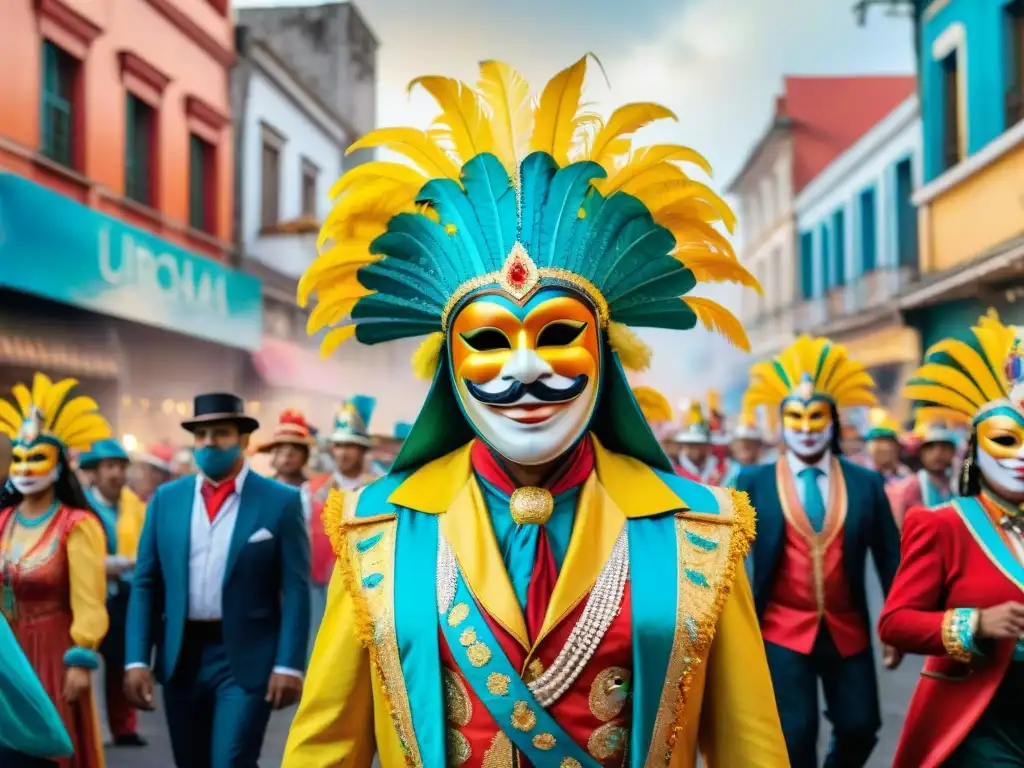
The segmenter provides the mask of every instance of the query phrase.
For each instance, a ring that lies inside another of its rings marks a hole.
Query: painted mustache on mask
[[[539,379],[528,384],[517,380],[513,381],[507,389],[497,393],[489,393],[483,390],[477,385],[467,379],[464,380],[470,395],[483,404],[491,406],[507,406],[515,403],[528,394],[541,402],[551,404],[571,401],[580,395],[586,387],[590,378],[585,374],[580,374],[573,379],[573,383],[568,387],[563,389],[555,388],[549,386]]]

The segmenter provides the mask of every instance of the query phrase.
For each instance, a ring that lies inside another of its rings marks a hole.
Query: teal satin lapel
[[[972,497],[955,499],[953,503],[965,523],[985,553],[997,568],[1020,589],[1024,590],[1024,567],[1017,559],[978,500]]]
[[[192,475],[175,482],[160,501],[159,518],[172,529],[173,539],[167,542],[171,554],[168,558],[161,555],[161,562],[169,569],[173,568],[178,571],[176,580],[178,587],[176,591],[172,587],[168,592],[174,592],[183,605],[183,611],[187,612],[187,603],[189,591],[189,569],[192,517],[195,500],[197,479]],[[162,542],[158,541],[158,549]]]
[[[395,553],[394,609],[396,636],[414,730],[424,766],[446,766],[446,738],[437,619],[438,615],[435,576],[437,567],[438,517],[405,509],[399,514]]]
[[[633,662],[633,711],[631,740],[629,752],[631,768],[639,768],[645,764],[649,751],[673,645],[677,613],[678,586],[677,547],[674,515],[669,514],[654,518],[640,518],[627,521],[630,558],[630,582],[632,614]]]

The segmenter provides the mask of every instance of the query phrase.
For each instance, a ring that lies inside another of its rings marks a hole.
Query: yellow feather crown
[[[793,397],[806,401],[816,397],[828,398],[838,408],[876,405],[873,380],[863,365],[851,359],[844,347],[827,339],[803,335],[773,359],[755,364],[751,369],[751,383],[746,396],[750,408],[764,406],[777,411],[784,401]]]
[[[917,402],[919,418],[960,423],[979,419],[993,407],[1008,404],[1024,411],[1024,351],[1017,327],[1003,325],[994,309],[990,309],[962,338],[946,338],[929,349],[922,365],[903,389],[904,396]]]
[[[671,422],[673,418],[673,410],[667,398],[660,392],[653,388],[645,386],[637,386],[632,389],[633,396],[637,401],[647,421],[652,424],[664,422]]]
[[[73,379],[52,382],[44,373],[35,373],[31,391],[23,384],[16,384],[12,390],[16,406],[5,400],[0,400],[0,431],[17,444],[29,446],[41,440],[58,443],[62,448],[83,451],[90,449],[94,443],[112,436],[111,428],[100,413],[97,402],[88,396],[69,397],[69,393],[78,382]]]
[[[408,280],[407,290],[415,292],[414,282],[429,283],[438,275],[404,269],[382,276],[378,263],[386,259],[382,236],[391,237],[393,224],[401,214],[422,214],[440,227],[438,231],[454,238],[463,229],[452,218],[440,219],[438,197],[446,197],[434,179],[469,192],[465,167],[485,154],[497,158],[520,202],[520,175],[532,153],[546,153],[559,168],[587,160],[604,170],[589,183],[605,200],[621,192],[643,203],[653,220],[675,239],[669,254],[698,282],[735,282],[761,291],[756,279],[737,261],[732,247],[717,225],[731,232],[736,220],[728,205],[706,185],[690,177],[681,166],[691,163],[710,173],[706,160],[694,150],[677,145],[637,146],[632,138],[638,130],[657,120],[676,118],[669,109],[654,103],[631,103],[618,108],[605,121],[582,101],[588,55],[556,75],[535,99],[525,79],[509,65],[495,61],[482,62],[477,86],[440,76],[419,77],[409,87],[422,87],[436,100],[441,112],[429,129],[377,128],[351,146],[347,152],[384,147],[401,156],[404,162],[378,161],[361,164],[346,173],[329,192],[335,203],[319,235],[318,258],[300,280],[297,297],[303,306],[315,294],[317,302],[306,327],[311,334],[326,330],[320,349],[325,356],[354,335],[365,344],[429,333],[414,363],[419,376],[430,376],[436,364],[451,311],[465,296],[492,283],[508,291],[511,269],[531,286],[541,277],[573,284],[595,303],[611,344],[626,367],[643,369],[651,353],[628,328],[646,308],[634,298],[621,323],[608,316],[608,304],[599,287],[573,269],[535,265],[518,240],[498,272],[477,272],[453,288],[444,287],[447,297],[435,328],[423,316],[424,302],[410,307],[383,293]],[[683,303],[693,319],[746,350],[749,346],[743,327],[733,315],[710,299],[677,294],[658,299],[670,315]],[[402,330],[382,330],[380,318],[393,319],[407,321]],[[567,218],[586,218],[586,205],[565,214]],[[506,254],[484,253],[488,260]],[[484,232],[501,240],[493,228]]]

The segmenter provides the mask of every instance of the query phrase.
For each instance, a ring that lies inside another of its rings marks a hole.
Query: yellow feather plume
[[[872,407],[869,412],[868,419],[869,423],[873,429],[889,431],[896,434],[900,434],[902,430],[901,426],[884,408],[878,407]]]
[[[17,384],[11,389],[18,407],[0,400],[0,431],[13,439],[17,439],[24,425],[36,411],[41,418],[36,425],[40,430],[40,434],[50,437],[68,448],[79,450],[88,450],[94,442],[111,437],[112,433],[109,425],[99,412],[97,403],[92,398],[85,396],[69,398],[69,393],[78,382],[72,379],[54,382],[43,373],[35,373],[31,390],[23,384]]]
[[[433,178],[448,178],[459,182],[460,168],[444,149],[428,136],[426,132],[412,128],[381,128],[370,132],[350,146],[346,151],[346,156],[360,149],[386,147],[410,160]]]
[[[430,381],[434,378],[440,359],[440,355],[444,345],[445,337],[440,331],[427,336],[414,353],[412,360],[412,365],[415,376],[423,380]]]
[[[335,328],[326,333],[321,343],[320,353],[322,358],[328,358],[342,344],[350,339],[354,336],[356,328],[354,325],[348,325]]]
[[[484,114],[479,97],[473,89],[452,78],[436,76],[424,76],[412,80],[407,88],[410,92],[418,85],[424,88],[435,100],[442,109],[441,115],[434,122],[434,128],[438,130],[438,136],[449,143],[452,148],[463,161],[482,153],[493,151],[493,137],[490,124]]]
[[[483,61],[480,66],[480,77],[478,86],[482,99],[491,112],[490,121],[494,153],[502,163],[511,177],[516,178],[519,159],[528,150],[533,124],[529,83],[512,67],[499,61]]]
[[[695,278],[698,282],[721,283],[725,282],[736,283],[752,288],[759,294],[763,293],[761,286],[754,276],[739,262],[724,255],[704,250],[699,250],[692,253],[685,251],[678,251],[674,254],[685,266],[693,272]]]
[[[661,182],[677,180],[685,183],[689,179],[675,163],[694,163],[710,174],[710,167],[702,155],[689,148],[675,145],[656,145],[634,151],[624,163],[608,178],[594,182],[596,188],[606,197],[619,190],[634,194],[636,190]],[[669,173],[668,177],[658,178],[650,174],[655,173],[660,169],[667,169]]]
[[[672,421],[674,417],[673,410],[667,398],[660,392],[653,388],[645,386],[637,386],[632,389],[632,393],[647,421],[652,424]]]
[[[621,364],[627,369],[639,372],[649,369],[652,357],[652,351],[631,328],[621,323],[611,322],[608,328],[608,340],[611,347],[618,355]]]
[[[697,297],[683,297],[682,301],[693,311],[701,325],[707,330],[721,334],[732,344],[743,351],[750,351],[750,344],[746,333],[740,321],[729,311],[716,302],[709,299]]]
[[[596,135],[591,145],[589,155],[591,160],[603,164],[629,152],[632,134],[651,123],[664,119],[678,120],[676,115],[666,107],[653,103],[630,103],[622,106],[615,110],[608,120]]]
[[[547,152],[561,165],[569,161],[569,153],[576,130],[576,117],[579,109],[587,66],[587,59],[590,54],[586,54],[573,64],[562,71],[549,82],[543,91],[534,112],[534,127],[531,144],[533,150]]]
[[[22,422],[22,418],[17,408],[5,400],[0,400],[0,433],[1,433],[12,439],[16,436]]]
[[[357,166],[341,176],[329,191],[329,198],[335,199],[340,197],[354,187],[380,183],[414,187],[418,190],[428,179],[426,175],[418,169],[406,164],[386,161],[378,161]]]

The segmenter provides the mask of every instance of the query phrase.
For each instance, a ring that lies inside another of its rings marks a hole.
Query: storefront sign
[[[259,279],[195,254],[112,217],[97,212],[29,180],[9,174],[0,174],[0,285],[101,313],[252,351],[259,348],[262,329],[261,285]]]

